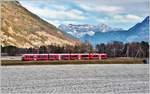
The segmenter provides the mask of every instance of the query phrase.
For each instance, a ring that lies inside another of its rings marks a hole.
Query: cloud
[[[68,10],[68,9],[58,5],[53,5],[53,7],[52,8],[46,7],[46,6],[42,8],[40,7],[36,7],[30,4],[24,4],[24,8],[25,7],[30,11],[40,16],[41,17],[52,19],[67,20],[84,20],[85,18],[86,17],[82,15],[82,11],[80,11],[76,9],[72,9]]]
[[[115,15],[114,14],[113,19],[116,20],[123,22],[137,22],[142,20],[141,17],[140,17],[136,15],[129,14],[127,15]]]
[[[97,7],[97,10],[102,12],[111,13],[122,13],[124,9],[122,7],[110,6],[103,6],[101,7]]]
[[[124,9],[122,7],[114,6],[100,5],[96,6],[98,5],[88,5],[80,4],[79,6],[85,10],[88,11],[94,11],[98,12],[111,13],[122,13]]]
[[[142,19],[140,17],[135,15],[129,14],[130,15],[126,15],[126,18],[129,20],[137,20],[135,21],[140,20]]]
[[[94,11],[95,9],[99,11],[102,11],[110,13],[118,13],[131,14],[143,16],[148,15],[149,11],[149,0],[93,0],[91,3],[90,0],[75,0],[77,1],[73,1],[76,3],[84,9],[88,10],[92,10]]]
[[[59,23],[62,24],[66,24],[64,25],[71,24],[79,24],[79,21],[71,21],[67,20],[69,21],[65,20],[63,20]]]
[[[116,26],[120,28],[124,28],[126,29],[137,23],[149,15],[148,12],[148,0],[104,0],[93,0],[91,3],[91,0],[56,0],[38,1],[34,1],[30,0],[32,1],[18,1],[25,7],[30,11],[49,22],[56,26],[60,25],[61,24],[95,24],[104,23],[110,25],[112,28],[112,26]]]
[[[62,13],[63,16],[64,14],[67,18],[72,19],[84,20],[86,17],[82,15],[81,16],[82,12],[81,11],[73,9],[74,10],[70,10]]]
[[[72,24],[79,24],[79,23],[80,22],[74,21],[67,20],[69,21],[65,20],[61,20],[61,22],[58,18],[58,20],[53,19],[55,20],[51,19],[48,19],[44,18],[44,20],[51,24],[56,25],[54,26],[59,27],[60,24],[65,24],[63,25]],[[81,24],[82,24],[84,23],[80,23]]]
[[[60,24],[60,21],[58,20],[52,20],[43,18],[44,20],[51,24],[55,25],[57,28]]]

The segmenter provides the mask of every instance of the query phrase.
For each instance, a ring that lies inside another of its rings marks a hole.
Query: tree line
[[[1,53],[4,54],[4,53],[10,56],[12,56],[24,54],[33,54],[40,53],[38,54],[47,53],[106,53],[110,56],[108,57],[149,57],[149,46],[148,42],[143,42],[145,41],[139,42],[123,43],[124,42],[115,41],[114,42],[108,43],[103,43],[97,44],[94,48],[89,42],[85,42],[79,45],[72,46],[68,45],[63,46],[55,45],[41,46],[37,48],[18,48],[14,46],[1,46]]]
[[[81,43],[83,44],[73,46],[69,45],[62,46],[56,45],[40,46],[41,47],[31,48],[18,48],[15,46],[10,45],[8,46],[1,46],[1,53],[4,54],[4,53],[8,55],[13,56],[21,54],[36,54],[51,53],[87,53],[92,52],[93,47],[92,46],[90,43]]]
[[[100,53],[106,53],[111,57],[149,57],[149,46],[148,42],[143,42],[145,41],[139,42],[123,43],[124,42],[113,41],[115,42],[104,44],[105,43],[98,44],[97,43],[96,48],[99,54]]]

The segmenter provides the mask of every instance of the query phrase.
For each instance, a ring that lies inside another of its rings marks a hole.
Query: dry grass
[[[42,64],[46,65],[48,64],[53,65],[68,64],[143,64],[143,59],[129,59],[125,58],[127,59],[121,59],[115,58],[113,59],[98,60],[63,60],[57,61],[59,60],[55,61],[27,61],[13,60],[3,60],[1,61],[1,65],[44,65]]]

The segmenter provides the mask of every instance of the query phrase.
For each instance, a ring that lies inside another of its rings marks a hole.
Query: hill
[[[79,43],[80,42],[72,37],[68,37],[64,32],[62,32],[54,26],[43,20],[41,18],[27,10],[26,8],[22,7],[22,6],[19,2],[15,1],[4,1],[2,2],[1,3],[1,29],[2,31],[0,32],[1,38],[1,45],[3,46],[12,45],[21,48],[38,47],[42,45],[58,45],[62,46],[67,44],[68,45],[74,45],[77,43]]]

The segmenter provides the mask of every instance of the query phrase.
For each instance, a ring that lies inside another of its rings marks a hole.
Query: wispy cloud
[[[142,21],[142,20],[139,16],[130,14],[126,15],[115,15],[113,18],[116,20],[127,22],[131,21],[130,22]]]
[[[25,7],[32,12],[42,17],[51,19],[64,20],[82,20],[86,18],[83,16],[82,15],[82,11],[76,10],[78,9],[73,9],[69,10],[61,6],[57,5],[57,8],[55,4],[55,7],[47,8],[49,7],[42,7],[44,8],[32,6],[31,4],[25,4],[24,7]]]
[[[127,28],[131,27],[131,25],[135,24],[143,19],[144,19],[144,17],[148,16],[148,3],[147,5],[148,0],[104,0],[93,0],[92,2],[89,0],[52,0],[42,1],[38,0],[40,1],[20,1],[22,5],[28,9],[30,11],[36,14],[45,20],[54,25],[57,26],[61,24],[70,24],[68,23],[75,24],[83,24],[85,23],[90,24],[94,24],[105,23],[111,26],[118,27]]]
[[[121,13],[125,10],[121,7],[113,6],[108,6],[104,5],[100,6],[90,5],[86,6],[88,5],[82,5],[84,4],[78,6],[80,6],[80,7],[87,11],[94,11],[98,12],[111,13]]]

